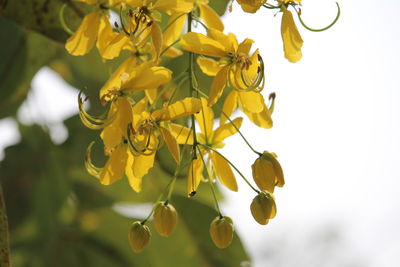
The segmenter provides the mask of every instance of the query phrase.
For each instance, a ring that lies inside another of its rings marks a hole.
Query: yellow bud
[[[264,191],[257,195],[253,200],[250,207],[252,215],[257,222],[262,225],[266,225],[269,221],[269,219],[271,219],[275,217],[276,213],[276,206],[274,198],[272,194]]]
[[[258,187],[263,191],[267,191],[273,193],[274,191],[274,187],[277,186],[282,187],[285,183],[282,169],[274,154],[265,151],[262,156],[257,159],[252,166],[252,170],[253,178]]]
[[[218,216],[212,222],[209,229],[211,238],[215,245],[219,248],[224,248],[228,247],[231,243],[232,242],[234,229],[233,222],[231,218],[226,216],[222,217]]]
[[[149,243],[151,235],[150,229],[139,221],[137,221],[132,224],[130,231],[128,235],[129,241],[133,252],[138,253],[142,251]]]
[[[154,225],[157,232],[162,236],[170,236],[174,229],[177,223],[177,213],[174,207],[170,204],[166,204],[166,202],[159,202],[156,207],[155,209],[154,216]]]

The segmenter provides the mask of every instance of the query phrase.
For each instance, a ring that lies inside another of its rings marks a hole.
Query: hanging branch
[[[3,267],[11,267],[10,258],[9,238],[8,227],[8,223],[6,209],[4,200],[3,195],[2,187],[0,183],[0,265]]]

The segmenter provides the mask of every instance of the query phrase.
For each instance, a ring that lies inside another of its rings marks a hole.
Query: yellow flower
[[[269,221],[269,220],[274,218],[276,214],[276,206],[275,202],[274,197],[271,193],[263,191],[258,194],[253,200],[250,207],[253,217],[258,223],[262,225],[266,225]]]
[[[298,61],[302,58],[302,53],[301,49],[303,45],[303,41],[295,23],[293,17],[292,13],[282,4],[281,11],[283,12],[281,28],[281,33],[283,41],[284,46],[284,50],[285,56],[289,61],[294,63]],[[294,2],[292,1],[284,1],[287,2]]]
[[[77,1],[84,2],[94,6],[94,10],[83,18],[81,24],[74,34],[67,40],[65,47],[70,54],[76,56],[85,55],[91,50],[95,43],[102,57],[106,59],[111,59],[117,57],[121,49],[109,48],[110,43],[114,46],[123,44],[116,40],[117,36],[113,31],[108,19],[109,15],[108,9],[109,7],[118,5],[120,1],[115,1],[85,0],[74,0]]]
[[[252,170],[253,178],[260,190],[267,191],[273,194],[275,186],[283,187],[284,183],[284,177],[282,169],[274,154],[264,151],[264,153],[256,160],[252,166]]]
[[[253,41],[250,39],[245,39],[242,43],[238,44],[235,36],[231,33],[226,35],[219,31],[214,29],[207,29],[208,36],[198,33],[191,32],[184,35],[181,39],[180,44],[182,48],[188,51],[199,54],[220,59],[218,62],[210,58],[202,57],[198,57],[197,61],[200,67],[205,74],[215,77],[212,83],[209,95],[208,104],[212,105],[216,103],[222,94],[224,89],[227,84],[239,91],[261,91],[264,79],[263,68],[261,61],[257,51],[250,57],[249,54]],[[255,68],[255,72],[249,70]]]
[[[131,246],[133,252],[138,253],[144,250],[148,245],[150,241],[151,235],[150,229],[145,225],[138,221],[137,221],[132,224],[132,225],[128,235],[128,239]]]
[[[160,144],[159,137],[165,142],[174,159],[178,162],[180,158],[179,145],[168,129],[168,121],[174,120],[200,111],[201,107],[200,99],[186,98],[163,108],[150,113],[146,111],[147,103],[146,99],[139,101],[132,109],[126,99],[120,97],[115,101],[116,105],[122,105],[116,107],[117,113],[116,117],[112,119],[110,124],[105,125],[101,136],[105,145],[105,154],[109,156],[108,160],[103,168],[97,168],[91,162],[90,158],[92,143],[88,148],[85,163],[88,172],[99,179],[100,183],[104,185],[109,185],[120,179],[124,173],[127,177],[130,185],[135,192],[141,192],[142,179],[154,165],[155,154]]]
[[[188,195],[190,196],[194,194],[201,180],[201,174],[204,166],[201,157],[208,155],[208,160],[211,164],[214,172],[224,186],[233,191],[237,191],[238,188],[236,180],[232,170],[228,162],[224,158],[214,151],[201,146],[199,147],[202,155],[198,155],[196,159],[190,164],[188,179]],[[196,137],[198,142],[199,143],[214,149],[221,148],[224,146],[223,140],[237,132],[236,128],[240,128],[242,122],[242,118],[237,118],[233,120],[234,126],[230,123],[220,125],[217,129],[213,130],[213,126],[214,114],[211,108],[207,105],[207,101],[205,98],[201,98],[202,108],[200,113],[194,115],[200,127],[201,133],[197,133]],[[170,127],[172,134],[176,139],[179,144],[193,144],[193,136],[191,130],[181,125],[175,124],[170,124]]]
[[[218,248],[225,248],[229,246],[231,244],[233,237],[234,228],[232,219],[230,217],[224,216],[223,217],[217,216],[212,222],[210,226],[209,232],[213,242]]]

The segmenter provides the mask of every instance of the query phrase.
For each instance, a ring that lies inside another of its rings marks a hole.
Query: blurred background
[[[400,3],[394,0],[374,1],[340,1],[342,13],[338,23],[326,32],[312,33],[297,24],[304,41],[302,60],[294,65],[284,58],[280,33],[280,13],[262,8],[257,14],[245,14],[235,2],[232,12],[224,14],[225,32],[234,32],[240,40],[252,38],[264,57],[266,76],[265,98],[271,92],[277,92],[273,129],[263,130],[244,120],[242,131],[256,149],[276,152],[285,172],[286,186],[276,190],[277,216],[266,226],[260,226],[252,218],[249,207],[254,194],[240,178],[238,194],[219,188],[223,212],[233,218],[238,236],[228,250],[217,250],[208,238],[208,225],[214,215],[208,188],[197,201],[184,199],[184,183],[174,196],[180,218],[177,232],[167,240],[154,234],[152,244],[142,255],[131,255],[126,236],[131,221],[146,217],[163,184],[168,182],[168,168],[159,163],[146,180],[144,194],[133,193],[124,180],[109,187],[101,187],[82,167],[86,147],[92,139],[99,141],[96,132],[87,129],[79,123],[77,101],[78,89],[86,89],[85,93],[96,92],[107,75],[107,69],[97,69],[80,58],[73,58],[60,51],[60,44],[55,43],[66,36],[49,28],[44,34],[52,33],[53,41],[19,27],[0,15],[2,41],[3,62],[0,69],[1,106],[0,135],[1,180],[9,215],[14,266],[171,266],[299,266],[319,266],[386,267],[399,266],[400,234],[398,227],[400,223],[400,164],[398,153],[400,146],[399,64],[400,60],[399,17]],[[304,21],[315,29],[329,24],[336,15],[335,2],[326,0],[303,0],[302,12]],[[237,135],[227,140],[222,153],[228,156],[247,177],[251,178],[251,165],[256,158]],[[219,12],[224,12],[226,1],[218,3]],[[97,57],[92,53],[85,60]],[[96,110],[95,103],[91,103],[91,110]],[[176,252],[183,258],[177,261]]]

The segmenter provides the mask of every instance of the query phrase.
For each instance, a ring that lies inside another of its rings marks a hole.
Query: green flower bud
[[[151,235],[150,229],[139,221],[137,221],[132,224],[130,231],[128,235],[129,241],[133,252],[138,253],[142,251],[149,243]]]
[[[159,202],[156,207],[155,209],[154,216],[154,225],[157,232],[162,236],[166,236],[166,237],[171,235],[177,223],[177,213],[174,207],[170,204],[166,204],[166,202]]]
[[[209,229],[211,238],[215,245],[219,248],[224,248],[228,247],[231,243],[232,242],[234,229],[233,222],[231,218],[226,216],[222,217],[218,216],[212,222]]]
[[[268,192],[263,191],[254,198],[250,206],[251,212],[254,218],[258,223],[262,225],[266,225],[269,221],[269,219],[271,219],[275,217],[276,213],[276,206],[274,198],[272,194]]]

